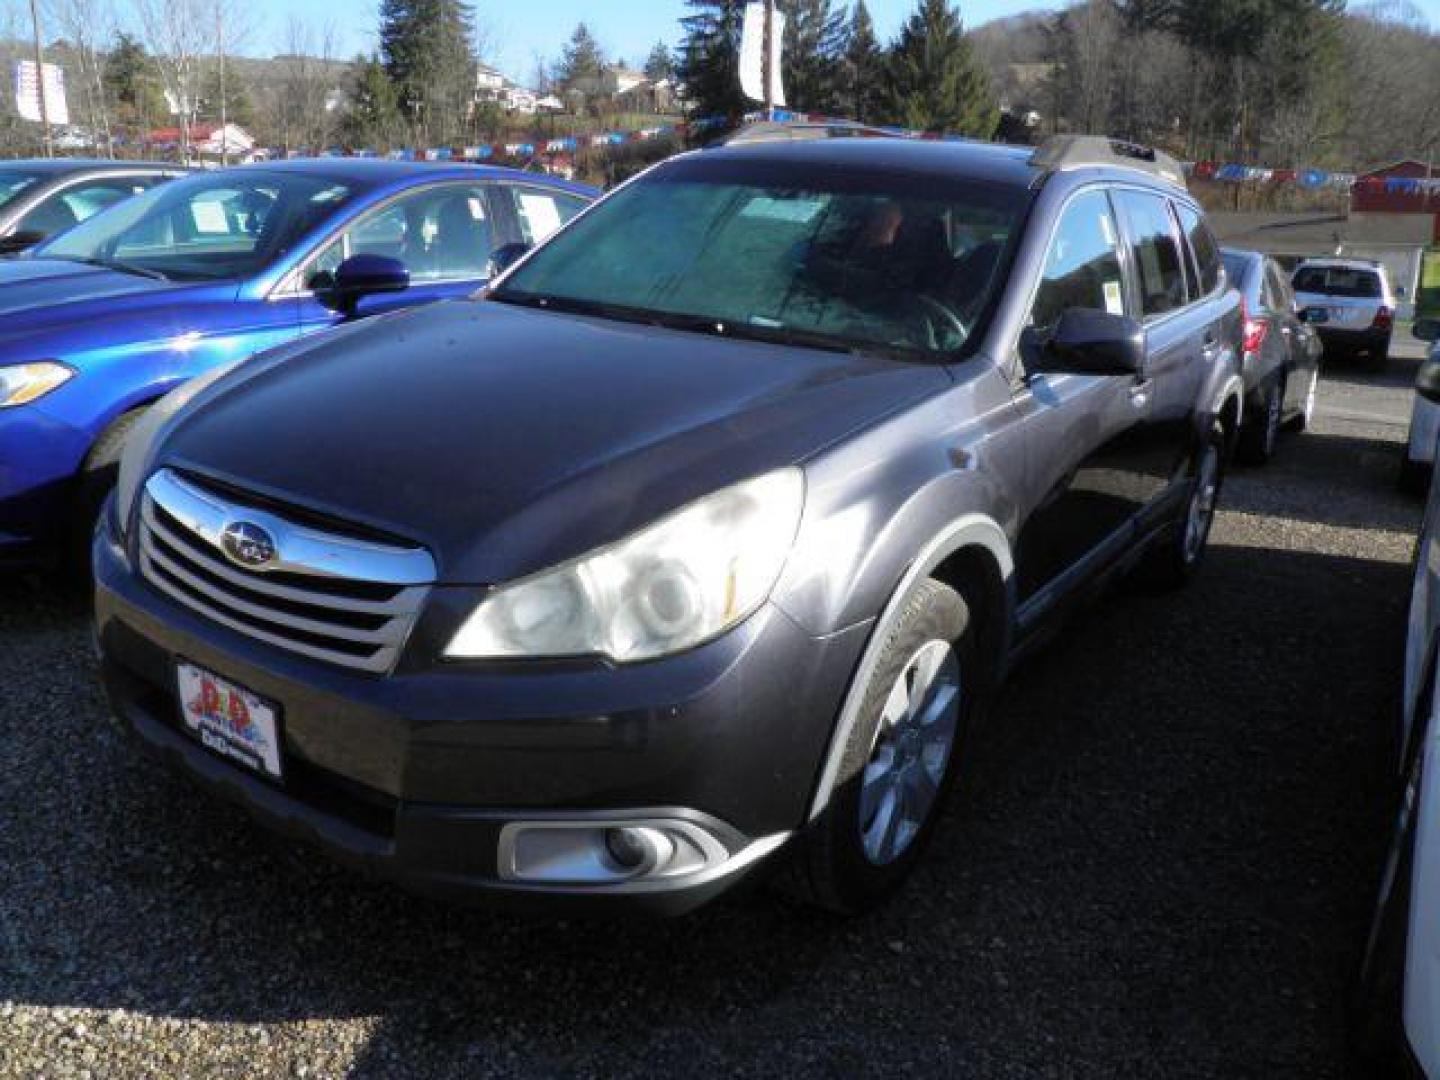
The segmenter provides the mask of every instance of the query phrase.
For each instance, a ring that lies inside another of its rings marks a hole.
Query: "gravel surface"
[[[1409,555],[1420,507],[1393,492],[1398,444],[1404,437],[1413,358],[1382,379],[1342,367],[1326,378],[1316,432],[1287,440],[1269,469],[1231,472],[1205,572],[1186,593],[1159,597],[1122,589],[1095,605],[1017,672],[971,752],[969,776],[913,885],[888,908],[862,921],[839,922],[757,892],[676,922],[556,923],[445,908],[357,878],[251,825],[137,752],[109,718],[93,676],[86,618],[39,581],[0,578],[0,1025],[0,1076],[668,1075],[1345,1076],[1342,994],[1359,948],[1385,831],[1384,797],[1396,715]]]

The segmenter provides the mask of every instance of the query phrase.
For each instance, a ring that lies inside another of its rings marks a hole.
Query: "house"
[[[1359,175],[1352,188],[1350,208],[1352,213],[1428,214],[1440,230],[1440,167],[1411,159],[1392,163]],[[1433,231],[1431,237],[1440,243],[1440,231]]]
[[[227,158],[236,162],[245,162],[255,159],[255,140],[245,130],[232,122],[224,125],[196,123],[190,126],[190,154],[200,158]],[[151,130],[142,140],[154,149],[179,149],[183,140],[182,128],[176,126]]]

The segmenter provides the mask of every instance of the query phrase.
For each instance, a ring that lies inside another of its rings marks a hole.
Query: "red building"
[[[1440,214],[1440,185],[1421,183],[1425,181],[1440,178],[1440,168],[1414,159],[1394,163],[1360,175],[1351,189],[1351,213],[1370,212],[1387,213]],[[1436,239],[1440,241],[1440,233],[1436,233]]]

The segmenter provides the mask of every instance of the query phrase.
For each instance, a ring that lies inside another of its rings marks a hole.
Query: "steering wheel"
[[[936,317],[941,324],[947,324],[958,336],[957,345],[968,337],[968,329],[957,314],[946,305],[930,296],[918,293],[913,296],[929,314]],[[932,321],[931,330],[933,336],[939,338]],[[938,348],[941,343],[937,340],[935,344]]]

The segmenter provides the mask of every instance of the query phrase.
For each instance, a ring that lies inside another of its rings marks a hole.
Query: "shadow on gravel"
[[[1227,474],[1220,501],[1220,509],[1341,527],[1415,532],[1423,511],[1423,500],[1399,491],[1398,482],[1402,444],[1383,439],[1311,432],[1283,436],[1273,459],[1264,467],[1250,468],[1234,462]]]
[[[1342,989],[1357,952],[1380,850],[1408,574],[1400,564],[1220,546],[1191,590],[1163,598],[1120,591],[1087,611],[1017,673],[969,750],[970,775],[921,871],[903,897],[867,919],[843,923],[756,893],[679,922],[557,923],[445,908],[360,880],[260,831],[140,755],[108,719],[90,672],[84,618],[58,611],[40,592],[0,585],[0,732],[7,764],[0,776],[0,998],[32,1004],[134,1009],[150,1015],[244,1023],[374,1017],[374,1031],[354,1070],[357,1076],[561,1073],[964,1073],[968,1075],[1340,1075],[1343,1058]]]
[[[1374,388],[1412,388],[1420,364],[1423,358],[1423,350],[1416,350],[1416,355],[1390,355],[1381,370],[1368,357],[1342,358],[1325,357],[1322,361],[1321,370],[1324,381]]]

